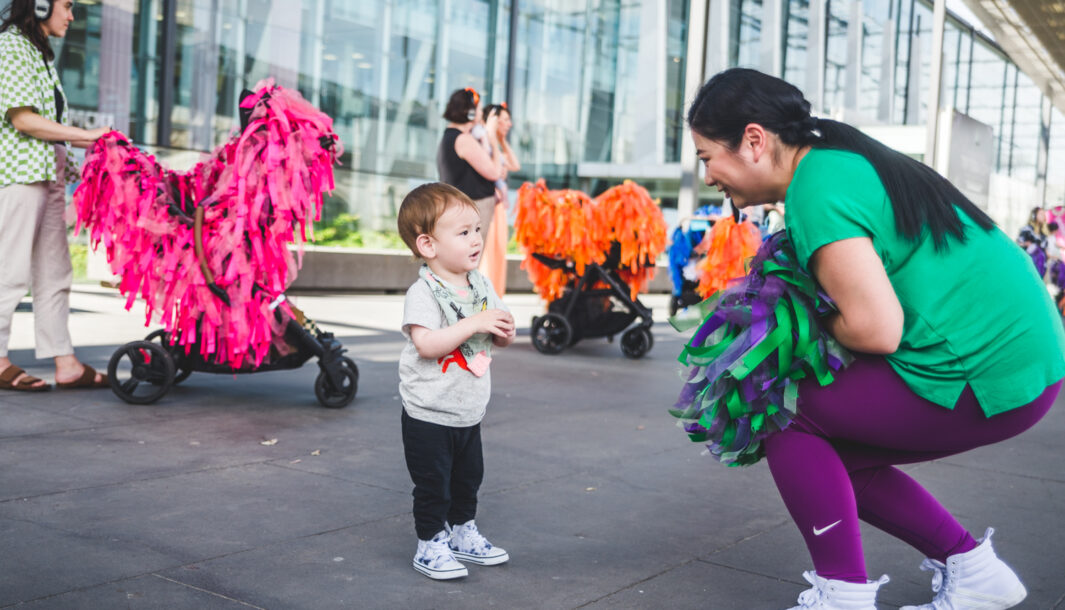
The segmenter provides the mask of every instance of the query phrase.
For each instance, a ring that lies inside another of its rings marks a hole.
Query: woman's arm
[[[867,237],[842,240],[828,244],[818,249],[811,258],[811,270],[818,281],[835,303],[839,311],[825,319],[826,329],[844,346],[856,351],[874,354],[890,354],[897,350],[902,335],[904,316],[901,305],[889,280],[882,261]]]
[[[61,124],[46,118],[42,116],[29,107],[9,108],[7,115],[15,129],[25,135],[41,140],[53,142],[75,141],[80,142],[93,142],[103,135],[109,132],[109,128],[104,127],[88,130]]]
[[[504,177],[505,173],[502,167],[499,147],[493,144],[491,156],[471,135],[463,133],[459,135],[455,142],[455,150],[457,155],[468,163],[484,178],[493,182]]]
[[[514,172],[520,170],[521,166],[516,157],[510,145],[502,136],[500,139],[500,146],[502,150],[503,164],[504,168],[509,172]]]

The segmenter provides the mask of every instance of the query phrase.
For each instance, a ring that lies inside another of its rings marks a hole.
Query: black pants
[[[449,427],[414,419],[404,409],[402,413],[402,433],[406,463],[413,483],[413,511],[417,536],[421,540],[429,540],[444,528],[444,522],[455,525],[474,519],[477,506],[477,494],[483,478],[483,460],[480,424],[462,428]]]

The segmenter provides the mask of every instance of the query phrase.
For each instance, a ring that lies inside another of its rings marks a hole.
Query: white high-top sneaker
[[[927,558],[920,564],[923,571],[933,571],[932,589],[937,594],[931,603],[918,606],[904,606],[899,610],[1002,610],[1016,606],[1026,598],[1027,591],[1014,571],[997,556],[992,548],[991,539],[994,529],[988,528],[979,545],[970,551],[949,556],[946,563]]]
[[[430,540],[419,540],[417,550],[412,563],[414,569],[435,580],[446,580],[468,576],[468,569],[456,560],[448,545],[449,533],[445,530],[441,530]]]
[[[449,542],[450,549],[457,560],[487,566],[502,564],[509,560],[509,555],[504,549],[492,545],[484,536],[480,534],[474,520],[470,520],[466,523],[452,527],[445,523],[445,527],[450,535]]]
[[[806,571],[803,575],[806,580],[812,584],[813,588],[802,592],[798,599],[799,605],[788,610],[876,610],[876,598],[879,587],[891,580],[885,575],[876,581],[869,581],[863,584],[822,578],[813,571]]]

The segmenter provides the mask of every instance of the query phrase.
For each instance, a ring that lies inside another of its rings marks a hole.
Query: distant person
[[[405,197],[398,214],[398,232],[413,254],[424,261],[417,280],[406,293],[402,330],[408,340],[399,358],[400,394],[402,402],[402,433],[407,466],[414,486],[413,514],[419,542],[412,567],[433,579],[450,579],[467,576],[467,568],[458,561],[491,566],[509,561],[508,552],[491,544],[480,534],[475,523],[477,495],[484,474],[480,426],[491,392],[490,365],[492,348],[508,347],[515,340],[515,321],[486,278],[477,269],[484,241],[476,228],[481,219],[474,201],[453,187],[435,182],[417,187]]]
[[[110,387],[106,377],[76,359],[68,326],[69,294],[73,276],[64,217],[66,184],[78,178],[77,168],[66,142],[86,148],[111,129],[103,128],[87,130],[69,126],[66,100],[54,65],[55,55],[48,38],[63,38],[73,18],[71,0],[13,0],[4,12],[0,24],[0,216],[0,258],[4,269],[0,276],[0,389],[35,392],[50,389],[50,384],[28,374],[9,360],[8,351],[13,315],[21,299],[32,289],[36,359],[54,358],[56,385],[61,388],[91,388]]]
[[[1060,304],[1065,294],[1065,260],[1063,262],[1062,251],[1053,235],[1059,230],[1059,226],[1057,222],[1049,222],[1048,227],[1051,236],[1048,240],[1047,251],[1047,264],[1049,280],[1054,287],[1054,302]]]
[[[763,209],[764,213],[761,227],[764,239],[780,231],[785,229],[784,205],[780,203],[773,203],[771,204],[764,204]]]
[[[500,297],[505,294],[507,277],[506,251],[509,238],[508,207],[509,197],[506,174],[520,170],[520,164],[507,139],[512,123],[510,110],[505,103],[487,106],[483,113],[485,126],[495,124],[498,145],[501,149],[504,176],[495,182],[496,196],[495,210],[485,238],[485,250],[482,257],[481,270],[491,281]]]
[[[481,222],[480,231],[485,234],[490,227],[496,204],[495,182],[505,177],[503,166],[502,149],[499,145],[496,121],[484,122],[486,146],[478,142],[471,132],[477,124],[480,102],[479,94],[472,87],[453,91],[442,117],[449,122],[439,144],[437,155],[437,165],[440,181],[453,186],[474,201],[479,211]]]
[[[1016,242],[1028,253],[1040,276],[1044,278],[1047,268],[1047,249],[1051,234],[1046,221],[1046,211],[1041,207],[1035,207],[1031,210],[1028,223],[1021,229]]]
[[[1018,576],[993,550],[990,527],[979,541],[915,479],[895,467],[944,457],[1011,438],[1036,424],[1050,410],[1065,377],[1065,332],[1044,285],[1025,256],[990,218],[934,170],[889,148],[847,124],[810,116],[810,105],[794,85],[754,70],[735,68],[716,74],[698,92],[687,116],[707,185],[725,192],[740,209],[775,201],[786,201],[788,235],[801,266],[810,272],[838,309],[820,320],[821,328],[854,353],[857,359],[823,387],[811,376],[798,385],[798,414],[788,427],[764,440],[767,462],[783,500],[806,543],[816,569],[804,575],[813,588],[800,594],[798,608],[874,610],[878,589],[888,579],[868,580],[858,520],[864,520],[911,545],[928,557],[922,567],[932,571],[935,599],[920,609],[1005,609],[1019,604],[1028,594]]]

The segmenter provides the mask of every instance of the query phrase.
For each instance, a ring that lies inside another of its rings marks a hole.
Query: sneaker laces
[[[809,571],[804,571],[803,576],[810,584],[814,585],[812,588],[801,592],[797,600],[801,608],[814,608],[821,598],[821,591],[817,584],[815,572]]]
[[[491,547],[491,545],[484,536],[480,534],[478,529],[472,521],[460,527],[461,539],[464,547],[474,551],[484,550]]]
[[[424,548],[424,558],[428,560],[430,566],[437,567],[442,563],[453,557],[451,550],[447,543],[446,538],[440,537],[427,541]]]
[[[941,604],[947,592],[943,585],[946,577],[947,569],[945,563],[929,558],[925,558],[920,565],[920,571],[929,571],[933,573],[932,578],[932,590],[936,595],[928,607],[937,609],[942,607]]]
[[[945,577],[946,567],[944,563],[926,557],[922,562],[920,566],[920,571],[929,571],[933,572],[932,583],[933,592],[940,592]]]

